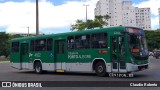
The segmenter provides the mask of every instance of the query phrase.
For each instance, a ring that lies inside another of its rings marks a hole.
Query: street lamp
[[[86,23],[87,21],[87,7],[90,5],[84,5],[86,4],[82,5],[86,7]]]
[[[34,28],[32,27],[27,26],[25,27],[20,27],[23,28],[27,28],[28,33],[27,33],[29,37],[30,32],[30,28]]]

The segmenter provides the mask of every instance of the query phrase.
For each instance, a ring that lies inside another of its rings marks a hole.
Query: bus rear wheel
[[[42,66],[40,62],[36,62],[34,67],[35,71],[37,74],[41,74],[42,72]]]
[[[95,71],[97,75],[102,77],[106,76],[107,72],[106,74],[106,67],[104,62],[98,62],[95,66]]]

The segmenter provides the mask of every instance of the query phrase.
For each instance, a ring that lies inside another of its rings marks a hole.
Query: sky
[[[94,9],[96,4],[98,0],[39,0],[39,23],[40,33],[50,34],[57,33],[70,32],[70,25],[75,23],[76,20],[79,19],[85,20],[85,7],[82,5],[87,4],[88,4],[88,19],[94,19]],[[36,16],[35,1],[37,0],[0,0],[0,32],[13,33],[28,33],[28,28],[26,27],[29,27],[29,32],[31,33],[35,33],[36,29]],[[152,8],[151,9],[151,23],[152,29],[156,29],[159,28],[159,24],[158,9],[160,6],[160,0],[132,0],[134,6],[141,8],[148,7]]]

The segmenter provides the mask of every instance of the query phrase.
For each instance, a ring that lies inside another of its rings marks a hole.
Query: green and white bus
[[[145,38],[144,30],[134,27],[130,27],[118,26],[116,27],[104,28],[89,30],[80,31],[64,33],[47,35],[34,36],[28,37],[18,38],[11,40],[10,60],[12,68],[13,67],[22,70],[24,69],[35,70],[36,73],[42,73],[43,71],[66,72],[94,72],[99,76],[104,76],[109,73],[128,73],[148,69],[149,65],[148,55],[148,51]]]

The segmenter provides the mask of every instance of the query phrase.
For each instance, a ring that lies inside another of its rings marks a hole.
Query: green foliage
[[[3,55],[7,57],[9,56],[9,51],[10,43],[9,42],[11,39],[20,37],[22,36],[18,35],[7,34],[3,32],[0,32],[0,56]]]
[[[0,34],[0,42],[1,40],[0,47],[0,55],[3,55],[8,56],[9,54],[9,49],[8,48],[9,44],[8,39],[8,35],[2,32]]]
[[[148,49],[151,51],[155,49],[160,49],[160,32],[151,30],[145,30],[145,33],[148,46]]]
[[[71,25],[72,28],[70,29],[73,30],[78,29],[79,31],[85,29],[86,27],[85,21],[84,23],[83,21],[78,19],[79,20],[77,20],[75,25]]]
[[[106,24],[106,20],[107,20],[111,17],[107,15],[101,16],[100,14],[99,16],[95,16],[95,19],[93,20],[87,20],[85,23],[83,20],[79,20],[79,18],[76,22],[76,24],[71,25],[71,29],[72,31],[75,30],[79,31],[87,29],[92,29],[98,27],[102,28],[105,24],[106,27],[108,24],[107,22]]]

